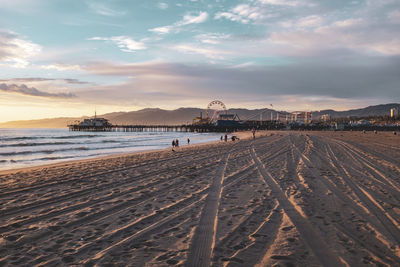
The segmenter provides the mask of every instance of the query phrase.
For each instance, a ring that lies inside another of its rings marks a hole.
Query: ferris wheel
[[[209,117],[210,121],[215,121],[218,117],[218,116],[222,111],[226,116],[227,112],[226,107],[224,103],[223,102],[218,100],[215,100],[211,102],[207,105],[206,115],[208,119]],[[213,113],[211,117],[210,116],[210,112],[213,111]]]

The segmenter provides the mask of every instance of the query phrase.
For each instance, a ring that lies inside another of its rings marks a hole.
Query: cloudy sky
[[[101,113],[159,107],[169,109],[184,107],[205,107],[212,99],[222,100],[228,107],[261,108],[273,104],[277,110],[316,110],[331,108],[339,110],[383,103],[400,102],[400,0],[182,0],[166,1],[113,0],[105,1],[79,0],[0,0],[0,121],[51,117],[91,115],[95,108]]]

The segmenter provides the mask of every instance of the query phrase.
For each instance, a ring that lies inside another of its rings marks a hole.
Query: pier
[[[70,131],[79,131],[102,132],[198,132],[202,133],[211,132],[232,132],[244,130],[250,130],[254,127],[251,125],[240,125],[228,126],[206,125],[118,125],[96,126],[92,125],[90,126],[75,124],[71,125],[68,125]]]
[[[214,132],[232,132],[256,129],[260,130],[271,129],[279,129],[285,127],[275,121],[249,120],[240,120],[238,114],[227,114],[227,112],[225,104],[218,100],[214,100],[207,105],[206,115],[203,119],[201,112],[199,117],[194,118],[192,124],[172,125],[123,125],[113,124],[104,118],[98,118],[95,111],[95,118],[88,118],[81,121],[77,121],[73,124],[68,125],[70,131],[110,132],[197,132],[201,133]],[[215,110],[215,105],[219,107]]]

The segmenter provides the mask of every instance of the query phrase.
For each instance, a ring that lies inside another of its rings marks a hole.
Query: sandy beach
[[[400,136],[389,132],[305,132],[267,131],[258,133],[254,141],[247,132],[239,134],[240,141],[219,142],[193,146],[183,146],[174,152],[170,149],[57,164],[18,170],[0,172],[0,266],[63,266],[67,265],[166,266],[400,266]]]

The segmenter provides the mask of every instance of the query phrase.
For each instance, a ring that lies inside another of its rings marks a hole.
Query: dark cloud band
[[[1,83],[0,86],[0,91],[6,92],[17,93],[25,95],[55,98],[73,98],[77,96],[71,93],[50,93],[42,91],[39,90],[33,87],[27,87],[26,85],[22,84],[23,85],[9,84]]]

